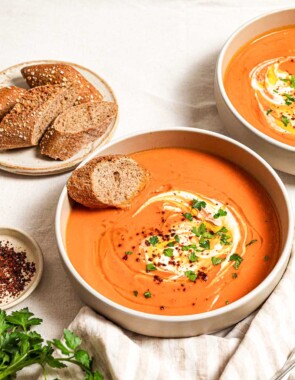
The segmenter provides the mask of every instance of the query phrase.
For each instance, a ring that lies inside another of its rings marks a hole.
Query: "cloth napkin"
[[[212,335],[204,335],[196,337],[176,339],[169,339],[151,338],[132,333],[117,326],[96,313],[87,307],[83,307],[68,328],[73,331],[82,338],[84,348],[88,350],[94,358],[94,366],[99,369],[104,375],[105,380],[190,380],[194,379],[203,380],[245,380],[270,380],[285,363],[295,346],[295,308],[294,304],[295,284],[295,247],[293,243],[293,249],[288,267],[282,279],[274,291],[261,308],[233,327]],[[84,378],[79,370],[73,366],[61,371],[51,371],[49,378],[72,379]],[[295,371],[288,379],[295,380]]]

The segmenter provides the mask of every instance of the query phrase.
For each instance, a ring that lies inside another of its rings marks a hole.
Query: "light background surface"
[[[280,0],[241,1],[235,0],[181,0],[140,0],[136,1],[102,0],[29,0],[0,0],[0,41],[1,51],[0,70],[20,62],[41,59],[53,59],[75,62],[93,70],[108,81],[116,93],[120,107],[120,122],[114,137],[118,137],[130,132],[182,125],[212,130],[226,134],[217,113],[213,92],[214,69],[218,53],[226,39],[240,25],[254,16],[275,9],[294,6],[294,1]],[[58,254],[54,231],[55,210],[59,195],[69,174],[35,178],[0,172],[0,225],[22,228],[32,235],[39,243],[44,253],[45,268],[43,277],[37,291],[16,308],[27,306],[36,314],[44,319],[44,325],[39,329],[47,338],[58,337],[62,331],[73,319],[82,305],[73,290],[63,271]],[[295,197],[295,177],[279,173],[287,187],[294,205]]]

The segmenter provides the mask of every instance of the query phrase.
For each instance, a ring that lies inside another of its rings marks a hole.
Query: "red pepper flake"
[[[198,278],[202,279],[203,281],[207,281],[208,279],[208,277],[206,273],[202,271],[198,271]]]
[[[166,308],[164,306],[160,306],[160,310],[164,310]]]
[[[0,241],[0,303],[2,303],[5,297],[17,297],[26,287],[31,281],[36,271],[36,267],[34,262],[27,261],[27,255],[25,251],[17,251],[9,241]]]
[[[154,278],[153,278],[156,283],[159,284],[164,281],[163,280],[163,279],[157,275],[155,275]]]
[[[128,255],[126,254],[121,258],[126,261],[128,260]]]

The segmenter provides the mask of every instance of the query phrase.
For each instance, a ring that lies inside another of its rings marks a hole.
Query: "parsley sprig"
[[[98,370],[92,371],[92,360],[88,352],[80,348],[82,342],[80,338],[72,332],[66,329],[64,331],[64,342],[58,339],[54,339],[45,343],[40,334],[34,331],[29,331],[33,327],[42,324],[42,319],[34,317],[34,314],[30,312],[28,308],[25,308],[7,315],[5,311],[0,310],[0,380],[14,378],[18,371],[33,364],[38,364],[42,366],[45,374],[47,366],[54,368],[65,368],[67,363],[71,363],[80,367],[84,374],[86,380],[102,380],[103,376]],[[63,355],[63,357],[54,358],[53,353],[55,348],[59,350]]]

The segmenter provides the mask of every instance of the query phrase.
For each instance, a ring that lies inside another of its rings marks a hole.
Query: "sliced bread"
[[[41,64],[37,65],[27,66],[21,69],[21,72],[26,81],[31,88],[33,87],[45,85],[50,84],[59,84],[66,85],[70,83],[73,83],[79,87],[79,95],[76,101],[76,104],[86,103],[92,101],[98,101],[102,100],[102,96],[97,89],[80,74],[76,69],[71,66],[67,64],[61,63],[57,63],[53,64]]]
[[[78,95],[78,89],[72,86],[68,87],[64,87],[59,85],[49,85],[37,87],[28,91],[21,97],[19,101],[12,109],[2,120],[0,124],[0,150],[7,149],[12,149],[37,145],[41,137],[47,128],[56,117],[66,109],[73,105]]]
[[[106,208],[111,207],[120,208],[124,208],[128,207],[133,199],[145,186],[148,180],[149,172],[130,157],[122,155],[110,155],[95,158],[80,168],[74,171],[68,181],[67,186],[69,196],[78,203],[90,208]]]
[[[4,116],[11,110],[19,99],[26,93],[25,89],[14,86],[10,86],[8,87],[4,87],[0,88],[0,122]]]
[[[88,146],[92,142],[104,134],[117,113],[117,105],[110,102],[96,102],[94,103],[86,103],[72,107],[62,114],[58,116],[51,126],[46,131],[40,142],[41,153],[55,159],[65,160],[73,156],[83,148]]]

